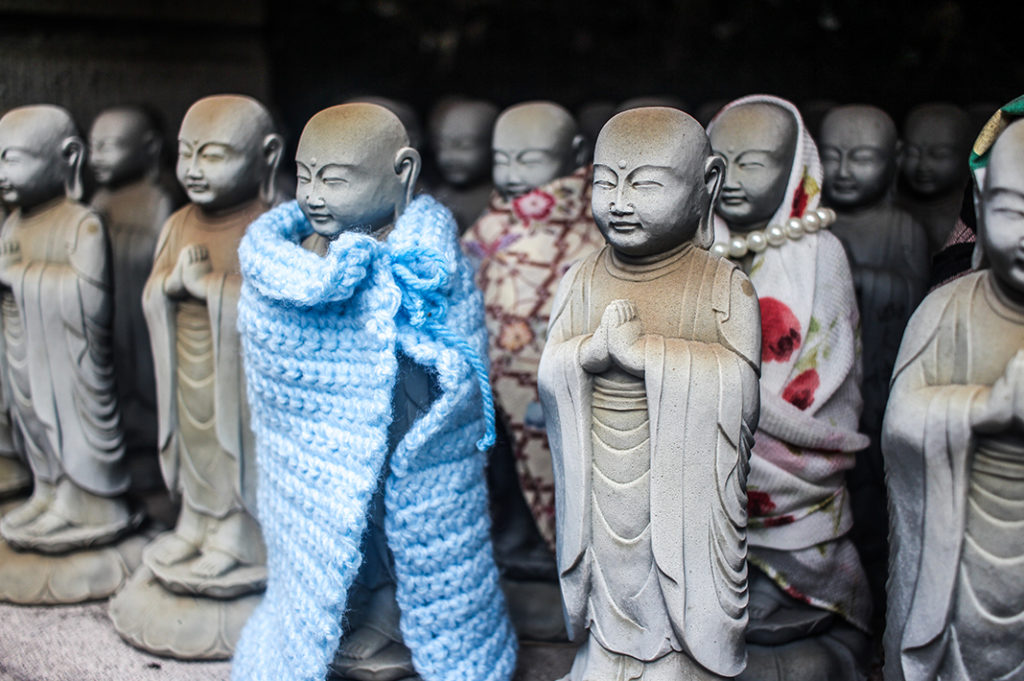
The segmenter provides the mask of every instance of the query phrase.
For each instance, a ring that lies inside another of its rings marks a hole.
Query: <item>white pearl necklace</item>
[[[836,221],[836,212],[830,208],[819,208],[808,212],[801,218],[791,218],[783,225],[772,225],[763,230],[755,230],[742,235],[732,234],[728,243],[720,242],[713,245],[710,251],[715,255],[737,259],[742,258],[749,253],[760,253],[766,250],[769,246],[778,247],[782,245],[788,240],[798,240],[806,233],[815,233],[821,229],[830,227]]]

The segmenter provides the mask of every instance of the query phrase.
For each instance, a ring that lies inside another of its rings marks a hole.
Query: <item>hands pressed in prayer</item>
[[[976,400],[972,408],[971,420],[973,428],[976,432],[987,434],[998,434],[1010,431],[1024,432],[1024,350],[1020,350],[1009,362],[1004,372],[981,399]]]
[[[0,283],[10,287],[12,284],[9,273],[9,268],[21,262],[21,249],[20,242],[13,240],[5,240],[0,243]]]
[[[181,250],[176,268],[179,274],[181,283],[185,291],[197,299],[207,300],[207,275],[212,272],[212,265],[208,249],[200,244],[193,244]]]
[[[643,326],[635,306],[630,300],[614,300],[607,305],[598,328],[581,346],[581,363],[584,369],[591,373],[601,373],[609,368],[613,363],[622,369],[638,376],[643,376],[644,357],[643,336]]]

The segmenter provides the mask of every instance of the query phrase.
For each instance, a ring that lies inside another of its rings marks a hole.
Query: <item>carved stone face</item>
[[[506,198],[516,198],[573,171],[575,147],[583,140],[577,140],[577,128],[570,114],[558,105],[546,102],[535,102],[515,106],[502,113],[495,126],[492,146],[493,152],[493,178],[496,189]]]
[[[205,210],[214,212],[232,208],[255,198],[269,167],[263,152],[265,137],[273,132],[270,117],[259,103],[247,97],[225,95],[205,98],[193,104],[183,119],[180,130],[176,175],[191,201]]]
[[[854,208],[871,205],[883,199],[892,181],[897,161],[897,134],[895,125],[886,113],[874,107],[857,105],[836,108],[827,114],[822,124],[820,149],[824,173],[824,195],[829,204],[838,208]]]
[[[704,180],[704,167],[710,152],[707,137],[696,121],[680,111],[666,108],[641,108],[618,114],[605,125],[598,138],[595,151],[592,203],[594,219],[606,240],[617,252],[634,257],[645,257],[665,252],[693,239],[709,199]]]
[[[718,214],[736,231],[753,230],[767,223],[777,210],[784,198],[795,155],[798,130],[796,122],[788,112],[776,105],[765,103],[752,103],[735,107],[722,113],[709,133],[713,151],[725,157],[727,164],[726,175],[716,209]]]
[[[414,186],[419,167],[419,155],[408,146],[409,140],[399,119],[388,110],[375,104],[355,103],[332,107],[317,114],[308,122],[300,138],[296,154],[297,176],[297,200],[317,234],[332,239],[347,231],[376,234],[391,224],[404,207],[409,188]]]
[[[981,215],[983,247],[989,261],[992,272],[1001,286],[1019,300],[1024,298],[1024,124],[1017,122],[1006,129],[1000,136],[992,150],[985,182]]]
[[[73,125],[66,113],[54,107],[42,106],[30,106],[12,110],[0,119],[0,199],[8,205],[29,209],[64,194],[64,183],[69,167],[62,155],[62,140],[74,135]]]
[[[89,165],[97,182],[103,186],[116,185],[143,177],[155,161],[155,148],[156,134],[142,112],[126,108],[103,111],[95,120],[89,133]]]
[[[491,136],[497,114],[495,107],[485,102],[464,101],[451,103],[437,112],[431,126],[432,144],[435,151],[437,166],[444,180],[453,186],[466,186],[487,176],[491,161]]]
[[[949,105],[933,105],[917,109],[908,116],[904,132],[904,145],[901,172],[903,181],[910,190],[924,197],[937,197],[962,188],[968,173],[967,161],[970,148],[970,124],[967,114]]]

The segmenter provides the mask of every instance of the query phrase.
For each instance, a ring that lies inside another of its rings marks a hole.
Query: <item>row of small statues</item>
[[[249,97],[222,95],[196,101],[180,124],[177,176],[190,202],[178,211],[159,182],[157,136],[142,111],[105,111],[93,125],[88,154],[68,112],[53,106],[19,107],[0,118],[0,198],[11,211],[0,233],[4,492],[33,491],[0,519],[0,598],[18,603],[65,603],[109,597],[113,625],[133,646],[186,659],[234,658],[235,679],[510,679],[515,667],[516,639],[497,575],[542,579],[554,545],[567,634],[580,645],[569,679],[865,679],[871,656],[872,607],[887,595],[886,679],[1012,679],[1024,672],[1021,544],[1024,413],[1016,400],[1024,338],[1024,179],[1020,102],[1000,108],[973,145],[967,115],[943,104],[915,110],[901,147],[893,120],[874,106],[841,106],[824,117],[816,144],[795,105],[763,94],[730,102],[704,127],[675,107],[649,106],[621,111],[604,124],[590,152],[574,118],[556,103],[531,101],[499,113],[484,102],[451,100],[435,142],[449,200],[471,208],[455,214],[417,187],[422,161],[399,117],[377,102],[347,103],[317,113],[298,139],[294,202],[275,187],[284,144],[264,106]],[[131,464],[154,459],[180,510],[174,529],[156,534],[129,492]],[[959,220],[970,167],[978,216],[974,269],[928,294],[931,255],[975,232]],[[82,168],[89,154],[99,189],[83,207]],[[893,200],[901,155],[909,194]],[[496,192],[479,181],[490,165]]]

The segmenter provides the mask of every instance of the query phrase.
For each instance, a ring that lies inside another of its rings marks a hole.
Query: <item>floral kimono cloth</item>
[[[553,470],[544,421],[537,391],[537,372],[556,290],[561,279],[570,266],[605,244],[591,215],[591,171],[589,165],[511,201],[493,195],[487,212],[461,237],[464,251],[478,263],[477,284],[484,294],[492,383],[496,404],[507,425],[524,495],[544,539],[553,547],[555,534]]]
[[[872,606],[866,578],[848,533],[853,521],[845,480],[846,471],[854,467],[856,452],[868,446],[868,438],[857,431],[862,405],[859,315],[848,261],[839,239],[825,230],[769,248],[754,257],[749,274],[760,301],[762,329],[761,411],[748,480],[748,522],[749,560],[763,570],[784,592],[803,602],[836,613],[861,629],[867,629]],[[780,106],[795,116],[801,130],[785,198],[770,224],[783,224],[789,217],[801,217],[818,206],[823,173],[815,146],[793,104],[775,97],[755,95],[738,100],[729,106],[762,101]],[[728,229],[720,220],[715,229],[718,240],[728,239]]]

